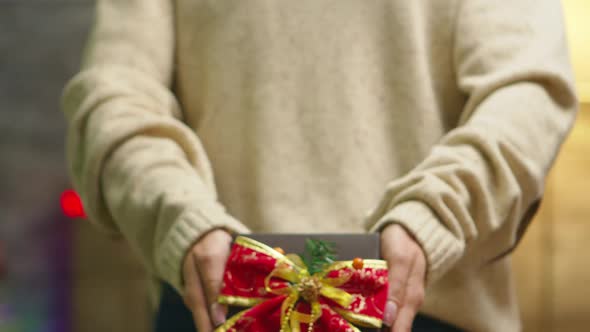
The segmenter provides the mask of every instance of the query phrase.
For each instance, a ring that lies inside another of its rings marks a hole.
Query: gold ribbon
[[[321,317],[322,313],[321,306],[319,300],[320,295],[336,302],[344,308],[348,307],[353,302],[353,296],[342,289],[337,288],[348,281],[353,274],[349,270],[347,274],[334,278],[327,278],[328,268],[311,276],[307,267],[298,255],[289,254],[277,261],[276,267],[271,272],[265,279],[265,285],[266,291],[274,294],[287,296],[281,308],[281,332],[300,332],[300,323],[308,323],[308,331],[312,331],[314,322]],[[302,298],[310,304],[312,313],[308,314],[293,310],[299,298]],[[271,288],[271,279],[274,277],[288,281],[290,283],[287,287]]]

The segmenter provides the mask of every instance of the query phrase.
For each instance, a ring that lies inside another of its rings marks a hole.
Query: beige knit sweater
[[[400,223],[413,233],[427,253],[429,286],[422,311],[471,331],[516,331],[521,329],[508,258],[494,259],[514,246],[522,232],[523,223],[542,195],[544,178],[575,117],[576,105],[559,0],[514,0],[504,3],[487,0],[412,1],[406,0],[242,0],[98,0],[96,20],[84,55],[83,68],[65,87],[62,108],[70,124],[67,141],[69,165],[75,188],[80,192],[91,220],[126,237],[154,274],[182,290],[181,267],[182,256],[200,235],[217,226],[237,232],[374,232],[386,223]]]

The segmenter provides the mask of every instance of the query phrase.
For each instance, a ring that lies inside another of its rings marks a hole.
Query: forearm
[[[524,15],[520,12],[484,0],[480,1],[463,1],[463,7],[458,16],[455,58],[459,89],[465,92],[466,100],[461,119],[456,128],[447,133],[424,160],[406,175],[389,183],[385,195],[367,220],[367,227],[374,232],[389,223],[400,223],[415,236],[425,250],[429,263],[429,281],[436,280],[463,257],[469,256],[471,261],[486,263],[513,247],[522,233],[522,221],[542,197],[545,177],[561,145],[574,121],[577,105],[567,54],[558,1],[543,1]],[[529,2],[517,1],[523,6]]]
[[[222,228],[235,233],[245,233],[249,230],[226,212],[222,205],[217,202],[214,191],[202,181],[175,142],[167,138],[144,136],[136,136],[120,147],[111,157],[105,166],[101,182],[106,204],[121,231],[145,261],[146,265],[156,274],[180,290],[182,286],[180,263],[190,248],[202,235],[215,228]]]
[[[176,98],[169,87],[173,70],[174,28],[171,1],[117,0],[98,0],[97,5],[96,21],[86,49],[82,70],[65,87],[62,99],[62,108],[68,120],[67,152],[69,169],[75,189],[80,193],[90,220],[113,233],[124,235],[152,272],[165,279],[178,289],[182,287],[180,268],[182,259],[189,246],[208,230],[221,227],[238,232],[246,232],[247,228],[227,214],[217,199],[213,175],[207,156],[198,137],[182,120],[182,113]]]

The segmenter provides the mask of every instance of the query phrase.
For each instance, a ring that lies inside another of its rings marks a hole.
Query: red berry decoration
[[[354,258],[352,264],[353,268],[358,270],[363,268],[364,264],[363,259],[358,257],[356,258]]]

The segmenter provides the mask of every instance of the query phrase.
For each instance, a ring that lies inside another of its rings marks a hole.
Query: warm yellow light
[[[561,0],[564,6],[571,57],[576,77],[576,84],[581,102],[590,103],[590,0]]]

